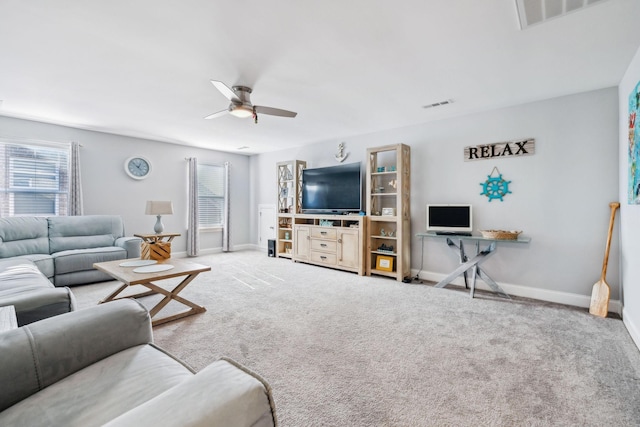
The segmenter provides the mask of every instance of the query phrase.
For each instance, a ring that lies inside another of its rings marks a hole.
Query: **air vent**
[[[520,28],[523,30],[530,26],[580,10],[592,5],[604,2],[605,0],[516,0],[516,6],[520,23]]]
[[[454,102],[453,99],[448,99],[446,100],[430,104],[424,105],[423,108],[427,109],[431,108],[438,107],[450,104]]]

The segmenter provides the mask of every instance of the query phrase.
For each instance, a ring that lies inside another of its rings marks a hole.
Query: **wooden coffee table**
[[[138,266],[128,267],[120,266],[123,262],[140,261],[132,259],[95,263],[93,267],[106,273],[122,283],[120,287],[98,303],[103,303],[124,298],[136,298],[158,294],[164,295],[164,298],[149,310],[153,327],[161,324],[206,311],[205,307],[196,304],[178,295],[178,294],[202,272],[210,271],[211,267],[179,259],[171,258],[155,264],[159,266],[170,265],[174,268],[165,271],[146,273],[133,272]],[[191,308],[187,310],[163,317],[155,317],[172,299]],[[171,290],[167,290],[154,283],[160,281],[183,276],[187,276]],[[150,290],[132,295],[117,296],[128,287],[140,284]]]

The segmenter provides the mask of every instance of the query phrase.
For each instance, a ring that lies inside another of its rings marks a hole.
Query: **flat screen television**
[[[454,234],[469,235],[473,230],[473,216],[472,205],[468,204],[428,204],[426,207],[426,231],[438,234]]]
[[[361,211],[362,191],[361,166],[360,162],[327,167],[303,169],[302,174],[302,201],[301,212],[306,213],[314,213],[337,214],[351,212],[357,212]]]

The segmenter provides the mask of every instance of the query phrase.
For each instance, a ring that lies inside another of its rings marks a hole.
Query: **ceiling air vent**
[[[522,30],[532,25],[541,23],[550,19],[560,17],[572,12],[580,10],[592,5],[604,2],[605,0],[516,0],[516,4],[520,25]]]
[[[430,104],[425,105],[422,107],[426,109],[442,106],[453,103],[454,102],[453,99],[448,99],[446,100]]]

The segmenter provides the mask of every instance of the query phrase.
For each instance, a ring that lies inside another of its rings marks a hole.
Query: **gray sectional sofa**
[[[46,318],[75,310],[75,298],[68,287],[62,287],[56,288],[37,268],[32,262],[22,259],[0,260],[0,306],[14,306],[18,325],[22,326]]]
[[[106,274],[92,268],[94,263],[129,258],[136,258],[140,256],[140,247],[141,239],[134,237],[125,237],[123,218],[113,215],[89,215],[83,216],[38,217],[18,217],[0,218],[0,259],[17,258],[32,261],[45,276],[57,287],[98,282],[112,279]]]
[[[134,237],[125,237],[123,222],[120,216],[103,215],[54,217],[20,217],[0,218],[0,306],[14,305],[19,326],[48,317],[75,310],[73,295],[67,286],[112,280],[110,276],[93,268],[93,263],[98,262],[139,257],[141,239]]]
[[[0,333],[0,425],[5,426],[172,426],[211,426],[258,427],[275,426],[277,422],[270,388],[261,378],[232,361],[219,360],[197,373],[180,361],[153,344],[151,320],[146,309],[135,300],[127,299],[100,305],[47,319],[16,329]]]

